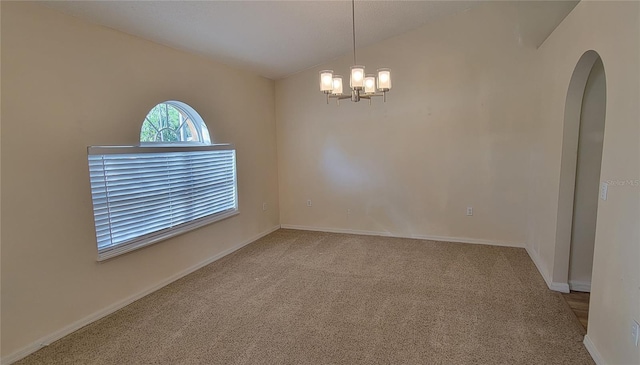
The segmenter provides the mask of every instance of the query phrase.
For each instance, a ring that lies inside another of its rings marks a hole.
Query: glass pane
[[[210,143],[210,138],[205,126],[197,112],[185,104],[177,102],[167,102],[156,105],[151,109],[143,122],[140,135],[140,142],[161,142],[165,143],[178,142],[199,142]],[[195,123],[192,118],[194,117],[201,120]],[[186,108],[182,110],[182,105]]]
[[[140,138],[140,142],[172,142],[181,141],[180,135],[177,131],[181,122],[181,112],[175,107],[167,103],[162,103],[157,105],[148,113],[142,126]]]

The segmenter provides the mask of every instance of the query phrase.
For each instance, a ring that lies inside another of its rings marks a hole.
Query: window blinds
[[[176,235],[238,213],[235,150],[229,145],[190,147],[90,147],[88,157],[99,261]]]

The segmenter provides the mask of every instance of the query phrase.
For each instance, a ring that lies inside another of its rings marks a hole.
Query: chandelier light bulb
[[[342,76],[340,75],[336,75],[333,77],[332,84],[332,94],[337,95],[341,95],[343,92],[343,87]]]
[[[351,69],[351,73],[350,84],[351,88],[356,88],[360,89],[364,87],[364,66],[352,66]]]
[[[325,70],[320,72],[320,87],[321,91],[326,92],[331,92],[333,89],[333,71],[331,70]]]
[[[378,89],[380,90],[387,91],[391,89],[391,80],[390,69],[386,68],[381,68],[379,69],[378,70]]]
[[[374,75],[368,74],[365,78],[364,86],[364,90],[366,94],[372,94],[376,92],[376,80]]]

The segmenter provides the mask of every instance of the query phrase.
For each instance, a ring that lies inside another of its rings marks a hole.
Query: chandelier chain
[[[355,0],[352,0],[352,21],[353,41],[353,51],[354,65],[357,65],[356,58],[356,42],[355,23]]]

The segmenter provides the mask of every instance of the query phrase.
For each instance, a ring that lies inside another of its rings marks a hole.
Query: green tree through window
[[[210,143],[209,135],[204,124],[199,116],[194,110],[184,103],[173,101],[168,101],[157,105],[148,113],[142,125],[140,137],[140,142],[158,142],[162,143],[181,142],[193,142]]]

